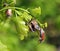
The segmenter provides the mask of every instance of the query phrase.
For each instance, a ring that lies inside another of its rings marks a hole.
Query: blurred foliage
[[[4,45],[0,40],[0,51],[9,51],[6,45]]]
[[[56,49],[55,45],[56,45],[60,46],[60,0],[0,0],[0,51],[56,51]],[[32,19],[30,18],[35,18],[41,22],[45,24],[41,24],[40,22],[40,26],[42,27],[42,25],[46,25],[44,26],[48,28],[44,31],[46,31],[46,41],[43,43],[39,43],[37,36],[37,34],[38,33],[34,32],[35,33],[29,32],[29,30],[28,26],[25,25],[27,21],[28,22],[30,20]],[[3,7],[3,3],[6,2],[12,6],[12,7],[11,7],[13,11],[13,14],[15,14],[11,16],[14,18],[10,18],[6,20],[6,16],[5,13],[6,7],[5,10],[1,7]],[[18,8],[12,8],[13,6],[20,7]],[[47,43],[51,43],[54,45],[49,44]],[[2,8],[3,11],[1,11]],[[44,23],[46,22],[47,22],[47,23]],[[48,27],[47,24],[48,23]],[[24,8],[26,9],[23,9]]]

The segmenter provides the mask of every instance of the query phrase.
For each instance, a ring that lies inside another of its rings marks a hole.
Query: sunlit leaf
[[[41,14],[41,8],[39,6],[38,8],[32,9],[30,11],[32,15],[36,17],[36,16],[40,16]]]
[[[27,21],[30,21],[32,18],[32,16],[25,12],[24,11],[21,17]]]
[[[28,30],[29,32],[28,26],[26,26],[24,21],[18,17],[13,19],[15,19],[15,22],[16,28],[19,34],[23,34],[24,35],[20,35],[22,36],[20,37],[27,36]],[[23,38],[22,37],[22,39],[23,39]]]
[[[45,27],[49,26],[47,24],[47,22],[44,23]]]
[[[16,10],[15,11],[19,16],[23,14],[22,13]]]

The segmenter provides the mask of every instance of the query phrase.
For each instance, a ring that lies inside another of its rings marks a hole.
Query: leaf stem
[[[6,7],[2,9],[1,8],[0,12],[6,9],[10,9],[8,8],[13,9],[18,9],[24,11],[28,13],[30,13],[30,12],[22,8],[16,7]]]

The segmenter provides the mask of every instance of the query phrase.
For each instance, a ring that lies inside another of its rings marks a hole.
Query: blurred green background
[[[17,0],[16,2],[16,6],[21,7],[26,9],[31,8],[35,8],[40,6],[42,11],[41,12],[41,17],[40,15],[39,19],[42,23],[47,22],[48,23],[48,27],[45,29],[46,35],[46,39],[43,43],[39,43],[38,38],[37,40],[36,36],[33,35],[36,33],[29,33],[30,37],[29,35],[28,38],[24,39],[26,40],[20,41],[16,32],[13,32],[17,30],[13,30],[11,26],[11,29],[10,27],[8,31],[6,30],[4,29],[3,27],[4,31],[5,32],[2,32],[2,28],[0,26],[0,41],[1,39],[0,44],[0,48],[1,50],[0,51],[60,51],[60,0]],[[0,0],[0,4],[1,2],[3,0]],[[9,1],[11,0],[7,0]],[[1,3],[0,5],[1,7]],[[7,31],[7,35],[6,32]]]

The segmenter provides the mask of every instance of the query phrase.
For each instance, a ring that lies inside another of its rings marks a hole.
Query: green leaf
[[[30,11],[32,15],[36,17],[41,15],[41,8],[39,7],[37,8],[31,9]]]
[[[26,20],[27,22],[31,20],[32,18],[32,16],[25,12],[24,11],[21,17],[22,18]]]
[[[15,19],[14,17],[16,29],[19,35],[23,37],[23,36],[27,36],[27,34],[29,30],[28,26],[25,25],[25,23],[21,18],[17,17]],[[25,38],[20,38],[23,39]]]
[[[47,21],[46,23],[45,21],[44,25],[47,29],[48,24],[47,26]]]
[[[19,16],[23,14],[22,13],[16,10],[15,11]]]

